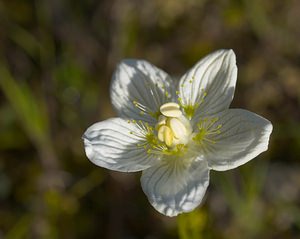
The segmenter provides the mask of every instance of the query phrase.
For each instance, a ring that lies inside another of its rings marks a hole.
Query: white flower
[[[240,109],[228,109],[233,98],[237,75],[237,69],[235,55],[232,50],[219,50],[207,56],[199,62],[181,78],[178,87],[165,72],[143,60],[124,60],[118,65],[113,77],[111,85],[111,97],[112,103],[120,117],[110,119],[96,123],[87,129],[83,136],[86,154],[89,159],[98,166],[117,171],[128,172],[142,171],[141,184],[144,191],[153,207],[161,213],[170,216],[175,216],[181,213],[191,211],[200,204],[209,184],[209,170],[221,171],[233,169],[249,161],[268,148],[269,137],[272,131],[272,124],[267,120],[251,112]]]

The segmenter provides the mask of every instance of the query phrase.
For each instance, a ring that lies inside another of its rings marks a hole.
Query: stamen
[[[145,123],[140,120],[139,121],[133,120],[129,120],[126,122],[136,124],[138,131],[130,131],[129,133],[137,137],[142,140],[145,140],[149,135],[153,135],[153,131],[154,131],[153,127],[151,126],[147,123]]]
[[[146,106],[142,104],[135,100],[133,102],[134,106],[140,110],[140,112],[146,114],[144,113],[149,114],[151,113],[151,110]]]
[[[164,142],[164,138],[165,138],[164,134],[166,130],[168,127],[164,125],[160,127],[158,131],[158,135],[157,133],[158,139],[162,142]]]
[[[129,120],[128,123],[135,123],[138,129],[137,131],[130,131],[129,133],[135,136],[140,139],[140,142],[136,144],[137,147],[142,149],[146,151],[147,154],[154,154],[160,156],[167,155],[171,155],[178,154],[183,152],[183,148],[177,147],[171,148],[172,143],[173,145],[173,140],[174,136],[172,131],[169,127],[164,125],[159,128],[159,131],[163,131],[163,136],[159,136],[159,135],[156,136],[154,132],[154,128],[147,123],[145,123],[141,121]],[[163,141],[163,142],[159,141],[162,139],[161,137],[163,137]],[[163,127],[166,127],[166,130],[163,130]]]
[[[178,97],[178,101],[180,105],[183,109],[187,117],[190,119],[194,116],[196,110],[202,103],[207,94],[204,90],[205,89],[200,89],[201,93],[197,92],[197,95],[194,90],[195,89],[199,89],[199,85],[195,82],[195,73],[194,73],[189,81],[187,85],[181,84],[181,88],[183,88],[188,87],[189,89],[190,95],[189,93],[187,98],[186,96],[184,102],[183,102],[182,98]],[[183,91],[185,90],[183,89],[182,89]]]
[[[210,144],[214,144],[217,142],[211,138],[213,135],[220,134],[221,132],[222,124],[215,125],[215,123],[219,120],[216,116],[215,118],[208,119],[210,118],[205,118],[199,121],[197,125],[198,130],[199,130],[192,138],[192,140],[199,144],[203,144],[205,142],[212,143]]]
[[[142,103],[133,98],[129,96],[134,106],[139,110],[141,115],[143,115],[147,114],[156,119],[159,117],[160,113],[158,110],[162,102],[166,102],[171,98],[171,94],[167,91],[168,88],[165,81],[161,84],[150,82],[147,82],[146,84],[151,96],[152,97],[147,96],[139,95],[139,98],[144,98],[143,102],[145,103]],[[145,105],[151,105],[154,106],[150,108]],[[142,79],[145,81],[148,79],[144,78]]]
[[[164,133],[164,141],[168,147],[171,147],[173,143],[174,134],[170,128],[168,127],[166,127]]]
[[[169,125],[172,130],[174,134],[175,138],[179,139],[185,137],[187,133],[186,127],[184,125],[179,119],[175,118],[171,118],[169,121]]]
[[[130,123],[135,123],[138,130],[129,132],[139,139],[139,142],[135,145],[139,148],[142,148],[148,154],[177,156],[182,154],[186,152],[188,147],[186,145],[190,139],[191,129],[189,121],[182,114],[179,104],[173,102],[169,102],[160,106],[160,115],[157,115],[157,123],[155,126],[151,126],[147,123],[140,121],[127,121]],[[147,111],[146,107],[134,100],[135,105],[141,109]]]
[[[164,116],[169,117],[180,117],[182,114],[181,110],[180,112],[180,107],[177,103],[169,102],[164,104],[160,107],[160,111]]]

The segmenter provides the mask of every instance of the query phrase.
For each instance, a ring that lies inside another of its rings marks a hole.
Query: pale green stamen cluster
[[[154,107],[152,108],[157,109],[160,107],[161,101],[166,102],[170,98],[170,94],[167,90],[167,86],[166,88],[165,84],[161,85],[151,83],[147,83],[146,86],[148,89],[152,97],[151,100],[151,105],[152,103]],[[160,113],[159,111],[155,111],[142,103],[137,101],[138,100],[132,100],[133,105],[139,110],[139,114],[142,115],[143,115],[147,114],[156,119],[159,117]]]
[[[204,100],[207,94],[204,90],[205,89],[201,89],[201,94],[197,94],[196,98],[194,100],[194,89],[198,86],[195,86],[194,82],[194,76],[192,76],[192,79],[188,81],[188,84],[190,85],[186,86],[185,84],[180,85],[181,88],[190,87],[190,92],[189,98],[186,99],[186,103],[185,101],[184,103],[181,97],[178,97],[178,101],[180,105],[184,111],[188,119],[191,119],[194,115],[196,110],[201,104]],[[179,95],[179,91],[177,91],[176,94]]]
[[[138,131],[137,132],[133,131],[130,131],[130,135],[131,134],[135,136],[139,139],[141,143],[138,143],[136,146],[139,148],[143,148],[148,153],[153,153],[154,148],[155,149],[159,151],[160,151],[165,149],[162,144],[160,144],[156,136],[155,137],[155,132],[154,128],[147,123],[145,123],[140,120],[139,121],[133,120],[129,120],[128,123],[132,123],[136,125],[138,129]]]
[[[221,133],[222,124],[217,124],[216,126],[216,122],[219,120],[216,116],[215,118],[206,118],[199,121],[197,125],[198,131],[199,132],[195,132],[192,138],[193,141],[199,144],[203,144],[204,142],[208,142],[213,144],[217,142],[211,138],[213,136]]]
[[[138,132],[129,132],[140,139],[140,143],[136,144],[138,148],[143,148],[148,154],[167,155],[181,155],[188,151],[189,142],[193,142],[202,146],[205,143],[215,143],[212,136],[220,133],[221,124],[215,125],[219,118],[208,118],[202,119],[198,122],[197,127],[193,132],[189,121],[182,112],[179,104],[173,102],[169,102],[160,106],[155,127],[141,121],[129,121],[129,123],[134,123],[138,128]]]

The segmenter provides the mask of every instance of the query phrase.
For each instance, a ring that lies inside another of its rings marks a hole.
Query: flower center
[[[178,104],[173,102],[163,104],[160,108],[161,115],[159,116],[158,121],[156,125],[157,135],[158,140],[166,144],[169,148],[173,148],[177,145],[181,144],[183,145],[187,144],[190,136],[192,132],[190,122],[185,117],[182,113]]]

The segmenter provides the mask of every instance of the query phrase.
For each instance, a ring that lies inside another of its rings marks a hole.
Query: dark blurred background
[[[231,0],[97,0],[75,1],[67,0],[2,0],[0,7],[0,238],[14,239],[19,238],[120,238],[129,239],[140,238],[229,239],[248,238],[279,239],[299,238],[300,234],[300,66],[300,1],[296,0]],[[159,214],[151,207],[141,189],[139,181],[139,173],[129,174],[113,172],[94,166],[85,156],[81,137],[86,128],[95,122],[115,116],[109,98],[109,86],[112,73],[117,63],[125,57],[146,59],[176,77],[180,76],[202,57],[219,48],[231,48],[236,52],[239,70],[237,88],[232,107],[244,108],[257,113],[272,121],[274,127],[268,151],[246,165],[232,171],[211,173],[211,184],[201,207],[191,213],[175,218],[169,218]]]

